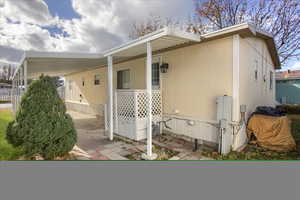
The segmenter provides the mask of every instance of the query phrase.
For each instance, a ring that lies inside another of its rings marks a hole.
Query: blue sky
[[[59,18],[65,19],[80,18],[80,15],[77,14],[72,7],[72,5],[71,0],[45,0],[46,4],[47,3],[49,10],[53,16],[59,16]]]
[[[25,0],[0,0],[0,62],[18,62],[20,59],[24,50],[48,51],[59,51],[100,52],[126,41],[130,32],[132,23],[142,21],[152,15],[159,15],[163,18],[168,17],[177,20],[187,19],[193,12],[193,0]],[[300,69],[300,61],[295,59],[290,61],[286,66],[296,66]]]

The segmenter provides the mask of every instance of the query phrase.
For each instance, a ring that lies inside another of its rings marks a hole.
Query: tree
[[[38,153],[46,159],[52,159],[59,156],[63,156],[71,150],[75,144],[77,139],[77,135],[71,117],[66,112],[66,108],[61,99],[60,99],[52,79],[48,76],[44,76],[42,75],[39,80],[33,81],[29,86],[28,90],[22,98],[20,107],[16,115],[16,119],[8,125],[6,137],[9,143],[16,147],[20,146],[23,147],[24,151],[27,156],[31,156]]]
[[[278,51],[282,64],[285,64],[288,60],[296,57],[300,55],[300,2],[297,0],[256,0],[252,1],[242,0],[195,0],[195,16],[200,24],[205,24],[215,30],[238,24],[245,22],[253,23],[255,26],[272,34],[276,43]]]
[[[150,15],[145,21],[138,23],[139,22],[134,22],[132,25],[132,30],[129,35],[130,40],[131,39],[135,39],[143,36],[153,32],[157,30],[161,29],[167,26],[179,26],[180,24],[180,22],[172,20],[171,18],[167,18],[163,19],[162,17],[153,15]]]
[[[12,77],[15,70],[15,67],[12,65],[2,65],[4,66],[0,67],[0,82],[11,84],[11,82],[10,78]]]

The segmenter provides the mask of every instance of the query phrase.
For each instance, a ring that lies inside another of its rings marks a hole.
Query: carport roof
[[[27,71],[28,75],[27,74],[28,78],[36,77],[43,73],[52,76],[63,76],[67,74],[73,73],[86,70],[95,68],[97,66],[106,65],[106,60],[102,54],[83,53],[49,52],[42,52],[28,51],[24,53],[21,65],[24,64],[25,59],[26,59],[28,67]]]

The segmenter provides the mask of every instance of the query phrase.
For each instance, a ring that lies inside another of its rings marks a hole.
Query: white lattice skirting
[[[146,90],[116,90],[114,97],[114,132],[121,136],[126,137],[130,139],[138,141],[141,140],[146,139],[147,119],[148,114],[147,107],[148,99]],[[162,118],[162,111],[161,94],[159,90],[154,90],[152,93],[152,114],[154,123],[160,121]]]

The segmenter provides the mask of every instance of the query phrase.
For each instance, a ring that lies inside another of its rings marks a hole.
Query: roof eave
[[[153,41],[165,36],[170,36],[177,37],[189,40],[195,42],[201,42],[200,35],[186,32],[184,31],[182,31],[176,28],[170,27],[165,27],[165,28],[158,30],[152,33],[148,34],[144,36],[128,42],[124,44],[114,48],[108,50],[103,53],[104,55],[104,57],[110,56],[114,54],[118,53],[127,49],[140,45],[148,42]]]

